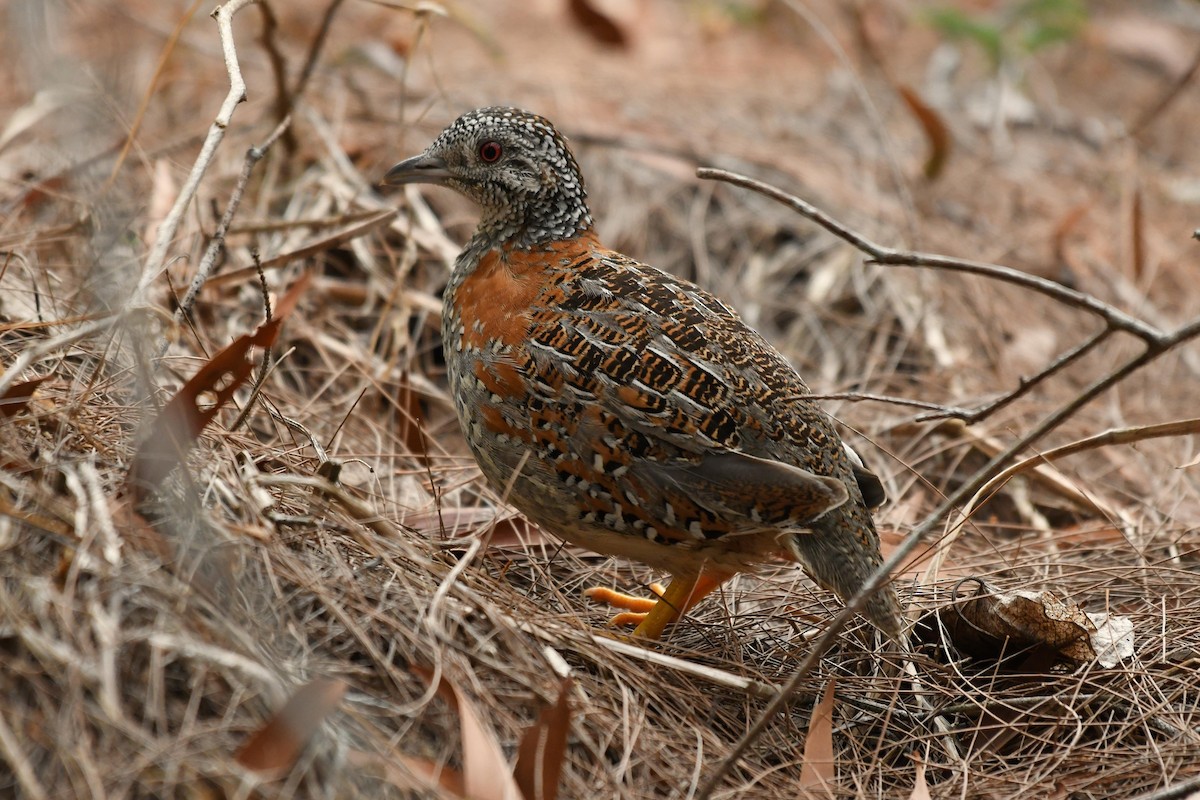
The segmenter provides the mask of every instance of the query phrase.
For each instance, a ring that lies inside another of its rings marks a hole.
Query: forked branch
[[[975,275],[1019,286],[1044,295],[1064,305],[1090,313],[1103,321],[1104,327],[1084,342],[1061,355],[1035,376],[1022,380],[1017,388],[975,409],[957,408],[930,411],[920,415],[918,421],[955,417],[969,423],[978,422],[1024,395],[1046,379],[1079,360],[1114,333],[1123,331],[1145,343],[1148,352],[1157,354],[1176,343],[1173,335],[1093,296],[1052,281],[1005,266],[945,256],[891,248],[877,243],[802,199],[769,185],[740,174],[709,168],[699,168],[697,177],[721,181],[752,190],[793,209],[802,216],[819,225],[867,255],[869,263],[891,266],[923,267]]]

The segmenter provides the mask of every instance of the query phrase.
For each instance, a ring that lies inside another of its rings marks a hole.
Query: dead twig
[[[1200,433],[1200,417],[1151,425],[1108,430],[1087,438],[1056,447],[1025,459],[1004,469],[982,487],[970,505],[976,505],[1013,477],[1041,465],[1072,455],[1106,446],[1128,444],[1155,438],[1182,436]]]
[[[1170,336],[1158,328],[1092,296],[1047,279],[1004,266],[940,255],[903,250],[880,245],[840,222],[806,201],[777,188],[745,176],[719,169],[699,168],[696,175],[701,179],[718,180],[752,190],[791,208],[802,216],[819,225],[869,256],[870,263],[888,266],[925,267],[976,275],[1017,285],[1045,295],[1065,305],[1083,310],[1101,318],[1109,328],[1131,334],[1150,345],[1164,342]]]
[[[174,320],[177,325],[189,314],[199,292],[207,282],[221,250],[224,245],[227,232],[238,209],[246,187],[254,168],[271,147],[290,126],[291,116],[284,118],[269,135],[262,145],[253,146],[247,151],[242,171],[230,196],[228,205],[216,229],[187,291],[178,306],[174,315]],[[165,337],[159,344],[157,358],[162,358],[169,346],[169,342]]]
[[[169,212],[156,230],[153,243],[131,303],[140,304],[147,289],[164,268],[166,256],[187,208],[196,194],[201,180],[209,168],[231,122],[234,110],[246,99],[246,86],[237,57],[232,26],[232,17],[245,7],[262,0],[232,0],[214,11],[212,15],[217,21],[224,58],[230,81],[230,88],[210,128],[199,153],[185,182]]]

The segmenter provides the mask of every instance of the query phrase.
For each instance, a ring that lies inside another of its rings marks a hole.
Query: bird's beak
[[[414,183],[422,183],[438,185],[444,184],[451,176],[444,160],[438,157],[423,153],[400,162],[391,168],[384,176],[379,183],[384,186],[397,186]]]

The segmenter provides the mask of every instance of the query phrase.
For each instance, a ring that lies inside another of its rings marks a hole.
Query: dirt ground
[[[12,0],[1,6],[0,189],[0,797],[589,797],[1184,798],[1200,790],[1200,549],[1198,173],[1200,6],[1189,2],[710,0],[344,1],[249,4],[228,20],[246,99],[235,104],[219,25],[200,2]],[[610,611],[581,597],[594,583],[642,594],[662,574],[566,546],[523,522],[483,483],[458,430],[440,351],[440,297],[450,265],[478,218],[468,202],[440,188],[379,193],[377,180],[468,108],[513,104],[550,117],[574,144],[603,242],[718,293],[790,358],[885,484],[891,501],[875,514],[888,553],[916,530],[922,542],[893,574],[913,626],[913,652],[901,655],[857,616],[796,675],[842,605],[792,567],[737,578],[654,645],[636,647],[604,626]],[[887,265],[764,194],[695,175],[704,166],[740,173],[807,201],[858,235],[900,253]],[[173,398],[187,398],[213,417],[186,437],[186,463],[171,455]],[[225,373],[272,337],[269,373],[195,381],[207,364]],[[1031,593],[1022,632],[982,633],[1023,590]],[[785,685],[789,702],[768,720],[763,714]],[[248,149],[268,145],[243,179]],[[262,329],[266,294],[277,322]]]

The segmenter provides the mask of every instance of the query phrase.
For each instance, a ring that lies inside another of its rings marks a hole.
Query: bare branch
[[[1200,433],[1200,417],[1151,425],[1108,430],[1090,437],[1063,445],[1025,459],[1006,468],[986,483],[979,491],[969,505],[973,507],[1013,477],[1037,466],[1086,451],[1113,445],[1129,444],[1150,439],[1188,435]]]
[[[247,151],[242,171],[231,194],[228,205],[212,237],[185,296],[180,302],[173,319],[178,324],[190,313],[198,293],[208,280],[224,242],[254,168],[270,148],[289,127],[291,120],[290,116],[284,118],[269,135],[262,145],[252,147]],[[169,346],[166,338],[159,342],[157,357],[162,358]]]
[[[1043,381],[1081,358],[1113,334],[1113,328],[1103,328],[1091,337],[1057,358],[1036,375],[1032,377],[1020,379],[1016,388],[974,409],[948,409],[944,411],[936,410],[917,416],[916,421],[920,422],[949,417],[959,419],[969,424],[977,422],[1017,400]]]
[[[790,207],[802,216],[819,225],[868,255],[873,263],[894,266],[928,267],[977,275],[1017,285],[1045,295],[1065,305],[1086,311],[1103,319],[1109,328],[1124,331],[1148,343],[1159,343],[1167,336],[1161,330],[1089,295],[1052,281],[1008,267],[946,256],[894,249],[876,243],[807,202],[777,188],[742,175],[718,169],[700,168],[696,171],[699,178],[722,181],[754,191]]]
[[[155,233],[154,242],[131,303],[142,303],[145,292],[163,269],[167,254],[186,209],[195,196],[201,180],[209,167],[231,121],[235,108],[246,99],[245,84],[237,58],[232,27],[232,17],[244,7],[262,0],[232,0],[214,10],[213,15],[217,21],[225,61],[230,80],[230,88],[211,126],[195,162],[174,204]]]

